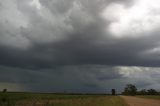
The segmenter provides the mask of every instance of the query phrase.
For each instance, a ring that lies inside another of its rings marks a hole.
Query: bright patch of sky
[[[110,22],[109,26],[107,26],[107,33],[108,31],[111,33],[116,37],[120,37],[118,38],[125,37],[135,37],[142,36],[146,34],[155,30],[160,27],[160,1],[158,0],[135,0],[135,3],[130,7],[125,7],[125,5],[121,4],[113,3],[106,7],[102,13],[102,17],[103,17],[108,21]]]
[[[35,6],[37,9],[41,9],[41,5],[39,1],[40,0],[34,0],[31,2],[30,3],[31,6]]]

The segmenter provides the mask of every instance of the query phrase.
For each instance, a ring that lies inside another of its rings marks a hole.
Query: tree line
[[[126,87],[125,87],[123,92],[121,93],[124,95],[133,95],[131,96],[138,95],[160,95],[160,92],[154,89],[144,89],[138,90],[136,86],[132,84],[127,84]]]

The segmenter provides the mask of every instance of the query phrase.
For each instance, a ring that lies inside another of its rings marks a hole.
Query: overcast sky
[[[151,88],[160,89],[160,34],[160,0],[0,0],[0,89],[6,88],[11,91],[63,92],[65,91],[70,92],[109,92],[113,88],[114,88],[121,92],[127,83],[135,84],[139,89],[146,88]]]

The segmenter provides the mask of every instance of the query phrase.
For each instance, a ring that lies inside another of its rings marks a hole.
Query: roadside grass
[[[121,98],[117,96],[113,97],[114,96],[101,96],[97,97],[93,97],[83,98],[83,97],[75,99],[59,99],[58,101],[58,99],[46,101],[45,100],[37,101],[35,104],[35,106],[37,105],[52,106],[127,106]],[[26,106],[33,106],[31,105],[35,102],[31,101],[29,102],[27,101],[22,101],[18,103],[24,106],[26,105],[24,104],[29,104]]]
[[[135,96],[137,97],[150,99],[155,99],[160,100],[160,95],[138,95],[140,96]]]
[[[123,100],[123,99],[118,96],[99,95],[76,95],[58,94],[49,94],[31,93],[0,93],[0,106],[127,106]]]

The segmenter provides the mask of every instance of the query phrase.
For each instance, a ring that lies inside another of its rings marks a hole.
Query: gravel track
[[[129,96],[122,96],[120,97],[124,99],[124,100],[128,105],[129,106],[160,106],[160,100],[148,99],[141,98]]]

